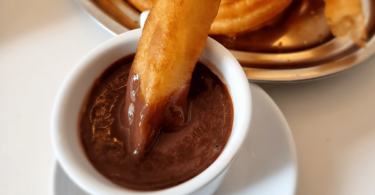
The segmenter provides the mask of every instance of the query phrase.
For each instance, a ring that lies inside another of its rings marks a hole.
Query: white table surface
[[[52,169],[55,161],[50,139],[50,117],[52,105],[58,88],[65,77],[79,59],[96,46],[113,37],[98,25],[71,0],[0,0],[0,195],[13,194],[51,194]],[[278,105],[289,123],[297,148],[299,168],[297,195],[368,195],[375,195],[375,57],[362,64],[337,75],[317,81],[291,84],[260,84]]]

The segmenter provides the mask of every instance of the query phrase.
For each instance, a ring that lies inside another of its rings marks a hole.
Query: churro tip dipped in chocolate
[[[220,0],[158,0],[154,4],[146,21],[131,70],[129,75],[127,92],[126,96],[127,100],[124,109],[124,120],[127,121],[130,128],[130,147],[133,154],[141,155],[145,154],[155,141],[159,133],[161,127],[172,123],[183,124],[183,120],[187,119],[186,101],[192,75],[195,65],[202,53],[206,42],[209,29],[219,9]],[[181,112],[171,119],[169,112]]]

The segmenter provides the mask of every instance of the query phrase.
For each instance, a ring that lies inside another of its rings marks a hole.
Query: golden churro
[[[367,37],[365,27],[365,17],[363,13],[361,0],[325,0],[326,3],[325,8],[325,15],[327,19],[329,25],[333,34],[338,37],[345,37],[345,36],[349,37],[358,45],[365,48],[366,44],[365,41]]]
[[[184,110],[193,70],[205,46],[209,29],[216,15],[219,8],[220,0],[191,0],[187,1],[181,0],[158,0],[152,8],[145,24],[132,67],[128,82],[127,99],[125,107],[125,115],[128,119],[130,128],[131,146],[134,154],[143,153],[149,149],[157,137],[160,127],[170,120],[180,120],[178,119],[169,119],[164,116],[170,101],[174,101],[172,105],[178,105],[180,110]]]
[[[255,30],[263,26],[269,21],[282,12],[285,8],[289,6],[292,0],[222,0],[218,14],[213,23],[210,30],[209,34],[214,34],[235,35],[250,31]]]
[[[154,0],[128,0],[132,5],[138,9],[138,10],[143,12],[144,11],[150,10],[154,2]]]
[[[219,11],[210,29],[209,34],[214,34],[235,35],[250,31],[255,30],[265,25],[272,19],[283,11],[287,7],[288,7],[293,0],[221,0]],[[149,10],[152,6],[155,0],[129,0],[138,10],[143,11]],[[198,7],[199,3],[195,6]]]

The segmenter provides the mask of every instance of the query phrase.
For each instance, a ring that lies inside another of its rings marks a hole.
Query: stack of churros
[[[291,4],[292,0],[221,0],[219,11],[210,29],[209,34],[214,35],[226,35],[230,37],[256,30],[266,25],[280,14]],[[364,47],[366,38],[365,23],[365,19],[362,7],[361,0],[325,0],[326,4],[325,10],[325,14],[328,23],[334,36],[341,37],[349,37],[359,46]],[[157,0],[128,0],[132,5],[140,11],[150,10],[153,5]]]
[[[269,21],[279,14],[286,8],[287,8],[293,0],[221,0],[219,11],[210,29],[209,34],[222,34],[230,36],[234,36],[238,34],[255,30],[265,25]],[[156,0],[129,0],[130,3],[140,11],[145,11],[150,9]]]

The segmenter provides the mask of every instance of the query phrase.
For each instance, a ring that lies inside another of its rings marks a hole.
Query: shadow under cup
[[[250,126],[252,109],[250,91],[247,79],[240,65],[230,52],[217,42],[209,38],[200,60],[204,64],[214,73],[218,76],[227,87],[233,103],[234,116],[232,133],[223,151],[213,164],[195,177],[183,183],[173,187],[156,191],[149,191],[145,192],[126,189],[113,183],[98,172],[91,164],[82,148],[78,128],[80,114],[82,105],[94,82],[102,74],[105,69],[118,60],[125,56],[135,53],[141,33],[141,29],[136,29],[125,33],[113,38],[99,46],[89,53],[77,64],[64,81],[59,91],[53,108],[51,125],[53,146],[58,160],[62,167],[72,180],[82,188],[91,194],[111,194],[115,195],[134,194],[211,194],[217,189],[230,165],[232,163],[245,139]]]

